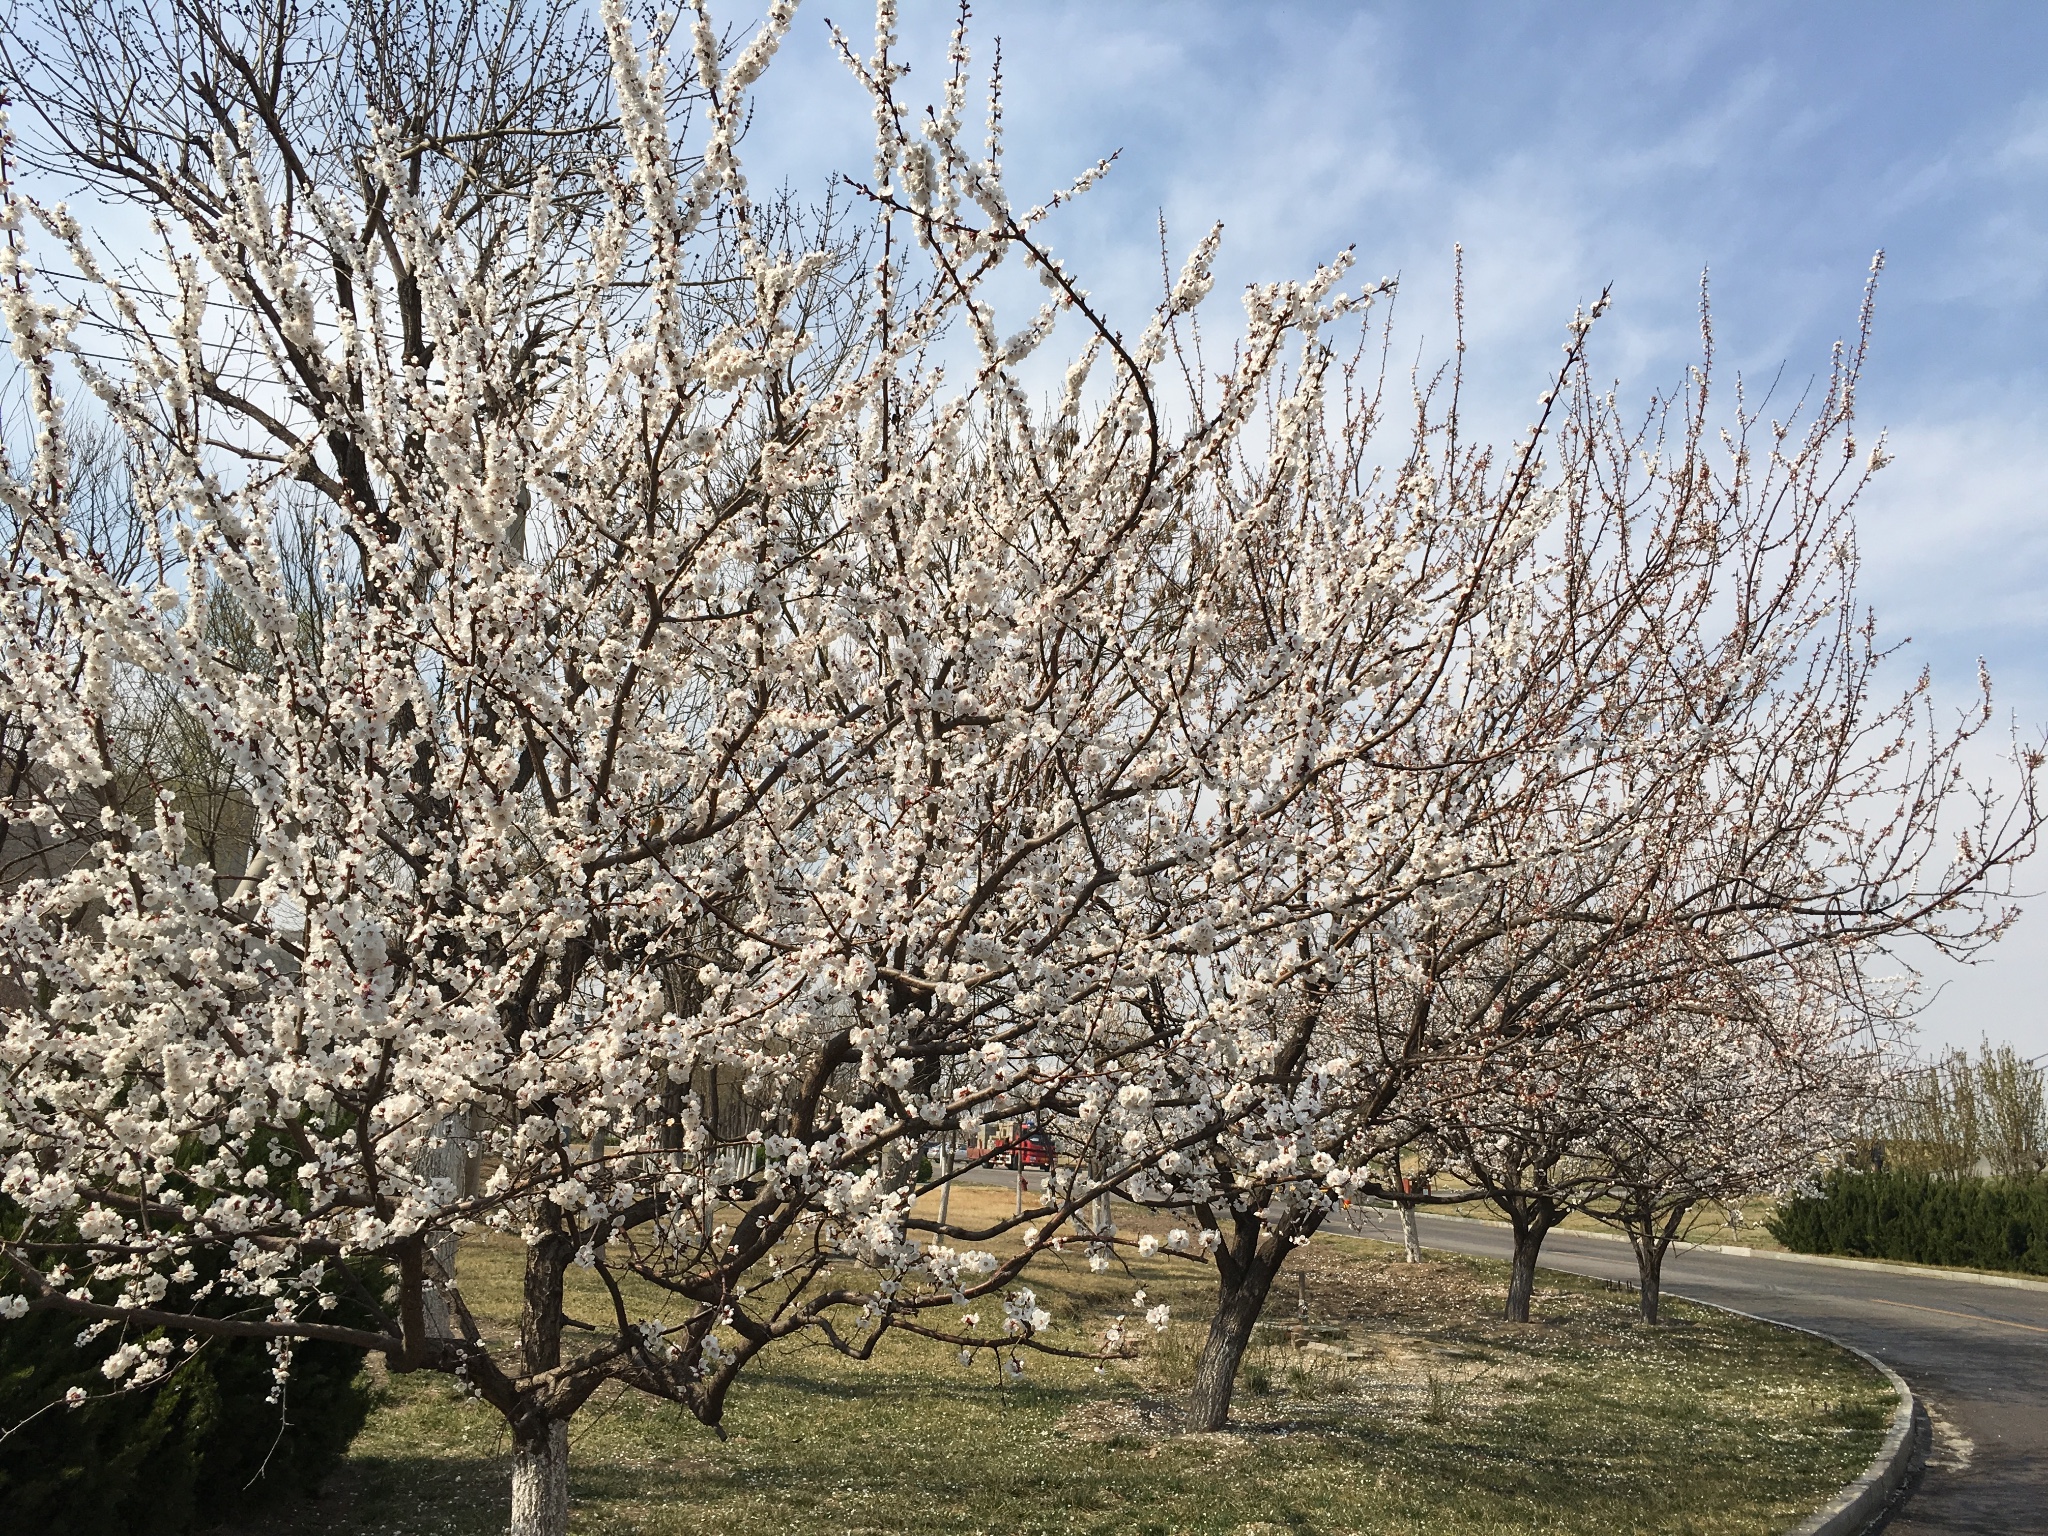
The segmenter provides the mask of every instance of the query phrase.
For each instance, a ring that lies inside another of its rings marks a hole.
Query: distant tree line
[[[1932,1062],[1900,1073],[1895,1091],[1880,1106],[1868,1160],[1873,1170],[1924,1173],[1952,1179],[1981,1175],[1999,1178],[2034,1178],[2048,1168],[2048,1094],[2044,1094],[2044,1069],[2007,1044],[1993,1045],[1987,1039],[1973,1058],[1968,1050],[1952,1047]]]

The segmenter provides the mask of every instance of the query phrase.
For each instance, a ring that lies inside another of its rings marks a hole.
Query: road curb
[[[1700,1252],[1847,1269],[1890,1275],[1906,1275],[2013,1289],[2048,1292],[2048,1282],[2018,1277],[1942,1267],[1807,1254],[1735,1245],[1672,1243],[1672,1253]],[[1550,1234],[1627,1244],[1631,1241],[1623,1234],[1559,1227]],[[1424,1219],[1472,1222],[1480,1226],[1506,1228],[1503,1222],[1424,1211]]]
[[[1924,1456],[1926,1416],[1909,1384],[1884,1361],[1865,1351],[1823,1332],[1667,1291],[1665,1296],[1766,1325],[1808,1335],[1858,1357],[1883,1374],[1900,1398],[1884,1441],[1863,1474],[1842,1488],[1833,1500],[1791,1530],[1788,1536],[1860,1536],[1886,1515],[1912,1477],[1916,1457]]]

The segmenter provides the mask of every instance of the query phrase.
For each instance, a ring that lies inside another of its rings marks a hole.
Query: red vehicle
[[[989,1148],[992,1166],[1008,1168],[1050,1168],[1053,1164],[1053,1149],[1048,1137],[1035,1130],[1026,1130]]]

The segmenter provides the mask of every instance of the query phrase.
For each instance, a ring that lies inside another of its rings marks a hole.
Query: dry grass
[[[1180,1404],[1199,1344],[1208,1276],[1191,1266],[1149,1262],[1128,1275],[1092,1276],[1078,1260],[1060,1260],[1032,1280],[1068,1340],[1093,1336],[1141,1282],[1178,1320],[1133,1360],[1098,1369],[1079,1362],[1032,1360],[1026,1385],[1002,1390],[989,1371],[910,1341],[888,1344],[864,1367],[803,1344],[764,1360],[734,1394],[724,1444],[671,1408],[616,1394],[600,1397],[572,1427],[573,1529],[596,1536],[740,1536],[744,1533],[1345,1533],[1630,1531],[1722,1536],[1784,1529],[1867,1463],[1890,1412],[1889,1390],[1861,1364],[1812,1340],[1674,1303],[1669,1327],[1641,1328],[1629,1293],[1546,1275],[1533,1326],[1500,1323],[1501,1265],[1440,1255],[1410,1267],[1379,1244],[1328,1238],[1294,1256],[1269,1307],[1270,1323],[1246,1363],[1229,1432],[1182,1434]],[[481,1533],[504,1528],[506,1437],[492,1414],[436,1379],[390,1381],[378,1411],[321,1503],[269,1528],[276,1534]],[[465,1291],[506,1329],[518,1286],[512,1246],[482,1242],[464,1250]],[[1011,1192],[977,1188],[962,1198],[1008,1213]]]

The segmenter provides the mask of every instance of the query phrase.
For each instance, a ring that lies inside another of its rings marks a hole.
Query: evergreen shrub
[[[362,1426],[372,1402],[360,1372],[364,1352],[346,1345],[302,1341],[293,1346],[291,1376],[282,1404],[267,1401],[274,1387],[272,1358],[262,1341],[212,1339],[155,1385],[121,1393],[101,1373],[100,1362],[124,1341],[116,1328],[79,1347],[81,1320],[47,1312],[0,1323],[0,1434],[0,1492],[0,1528],[45,1536],[183,1536],[290,1494],[311,1495]],[[63,1402],[70,1387],[83,1388],[90,1400],[74,1409]]]
[[[2048,1274],[2048,1178],[1946,1177],[1923,1171],[1840,1169],[1827,1174],[1816,1193],[1793,1198],[1765,1223],[1775,1238],[1792,1251],[1878,1258],[1919,1263]]]

